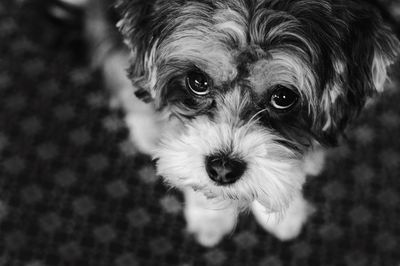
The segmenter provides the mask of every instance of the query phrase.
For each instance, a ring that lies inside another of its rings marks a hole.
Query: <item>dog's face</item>
[[[193,1],[183,0],[125,1],[119,4],[124,14],[119,26],[133,52],[131,76],[135,86],[139,88],[137,95],[153,102],[157,110],[165,116],[166,124],[156,155],[158,172],[170,183],[179,187],[191,187],[210,197],[244,206],[256,200],[272,211],[281,211],[301,189],[305,176],[302,170],[303,157],[315,144],[333,145],[348,122],[353,119],[364,105],[368,97],[381,90],[386,78],[386,67],[393,61],[399,43],[374,11],[362,4],[351,1],[315,0],[248,0],[215,0]]]

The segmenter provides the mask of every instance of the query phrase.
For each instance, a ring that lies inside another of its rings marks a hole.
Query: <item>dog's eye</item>
[[[296,93],[292,90],[282,85],[277,85],[274,89],[271,95],[270,102],[271,106],[276,109],[282,111],[287,110],[295,105],[298,100],[298,94]]]
[[[186,82],[186,86],[190,91],[199,96],[203,96],[208,94],[211,86],[211,82],[208,77],[204,74],[200,72],[196,71],[192,71],[187,74],[185,82]]]

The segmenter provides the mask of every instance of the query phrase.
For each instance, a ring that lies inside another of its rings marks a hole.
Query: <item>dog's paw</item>
[[[237,210],[231,207],[223,208],[216,207],[202,194],[191,191],[185,191],[185,197],[186,203],[184,213],[186,219],[188,232],[194,235],[198,243],[206,247],[211,247],[217,245],[222,240],[224,236],[232,232],[236,224],[237,216]]]
[[[282,241],[287,241],[296,238],[301,232],[302,228],[304,224],[307,220],[310,215],[315,211],[315,208],[301,197],[295,199],[284,214],[268,213],[265,209],[260,203],[256,202],[253,203],[252,210],[255,217],[259,224],[266,230]]]
[[[235,225],[235,221],[231,217],[216,213],[220,211],[211,211],[215,213],[211,213],[207,210],[202,213],[195,214],[189,210],[190,215],[186,215],[187,225],[187,231],[194,235],[198,243],[206,247],[212,247],[218,244],[223,238],[227,234],[231,232]]]

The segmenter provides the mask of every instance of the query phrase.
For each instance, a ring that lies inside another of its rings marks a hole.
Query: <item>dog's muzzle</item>
[[[218,154],[220,155],[211,155],[206,157],[205,164],[206,170],[209,177],[218,185],[226,185],[231,184],[235,182],[242,176],[246,169],[246,163],[242,160],[234,158],[228,157],[230,156]]]

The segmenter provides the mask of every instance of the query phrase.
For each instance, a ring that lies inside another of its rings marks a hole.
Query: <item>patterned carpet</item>
[[[317,206],[317,210],[298,239],[282,243],[262,230],[249,215],[241,215],[237,229],[218,246],[211,249],[200,247],[186,231],[182,211],[182,196],[176,191],[167,189],[155,174],[151,161],[145,156],[133,155],[134,147],[127,142],[127,130],[122,122],[123,112],[108,109],[108,96],[101,84],[99,75],[89,70],[79,24],[61,23],[45,15],[43,1],[21,1],[1,0],[0,5],[0,266],[57,266],[61,265],[122,266],[158,265],[189,266],[199,265],[300,266],[400,266],[400,91],[395,81],[390,86],[392,90],[385,93],[379,101],[371,107],[349,131],[346,145],[336,149],[329,155],[326,169],[319,177],[310,179],[305,188],[306,197]],[[400,13],[400,3],[393,1],[391,11]],[[399,75],[399,66],[392,70]]]

